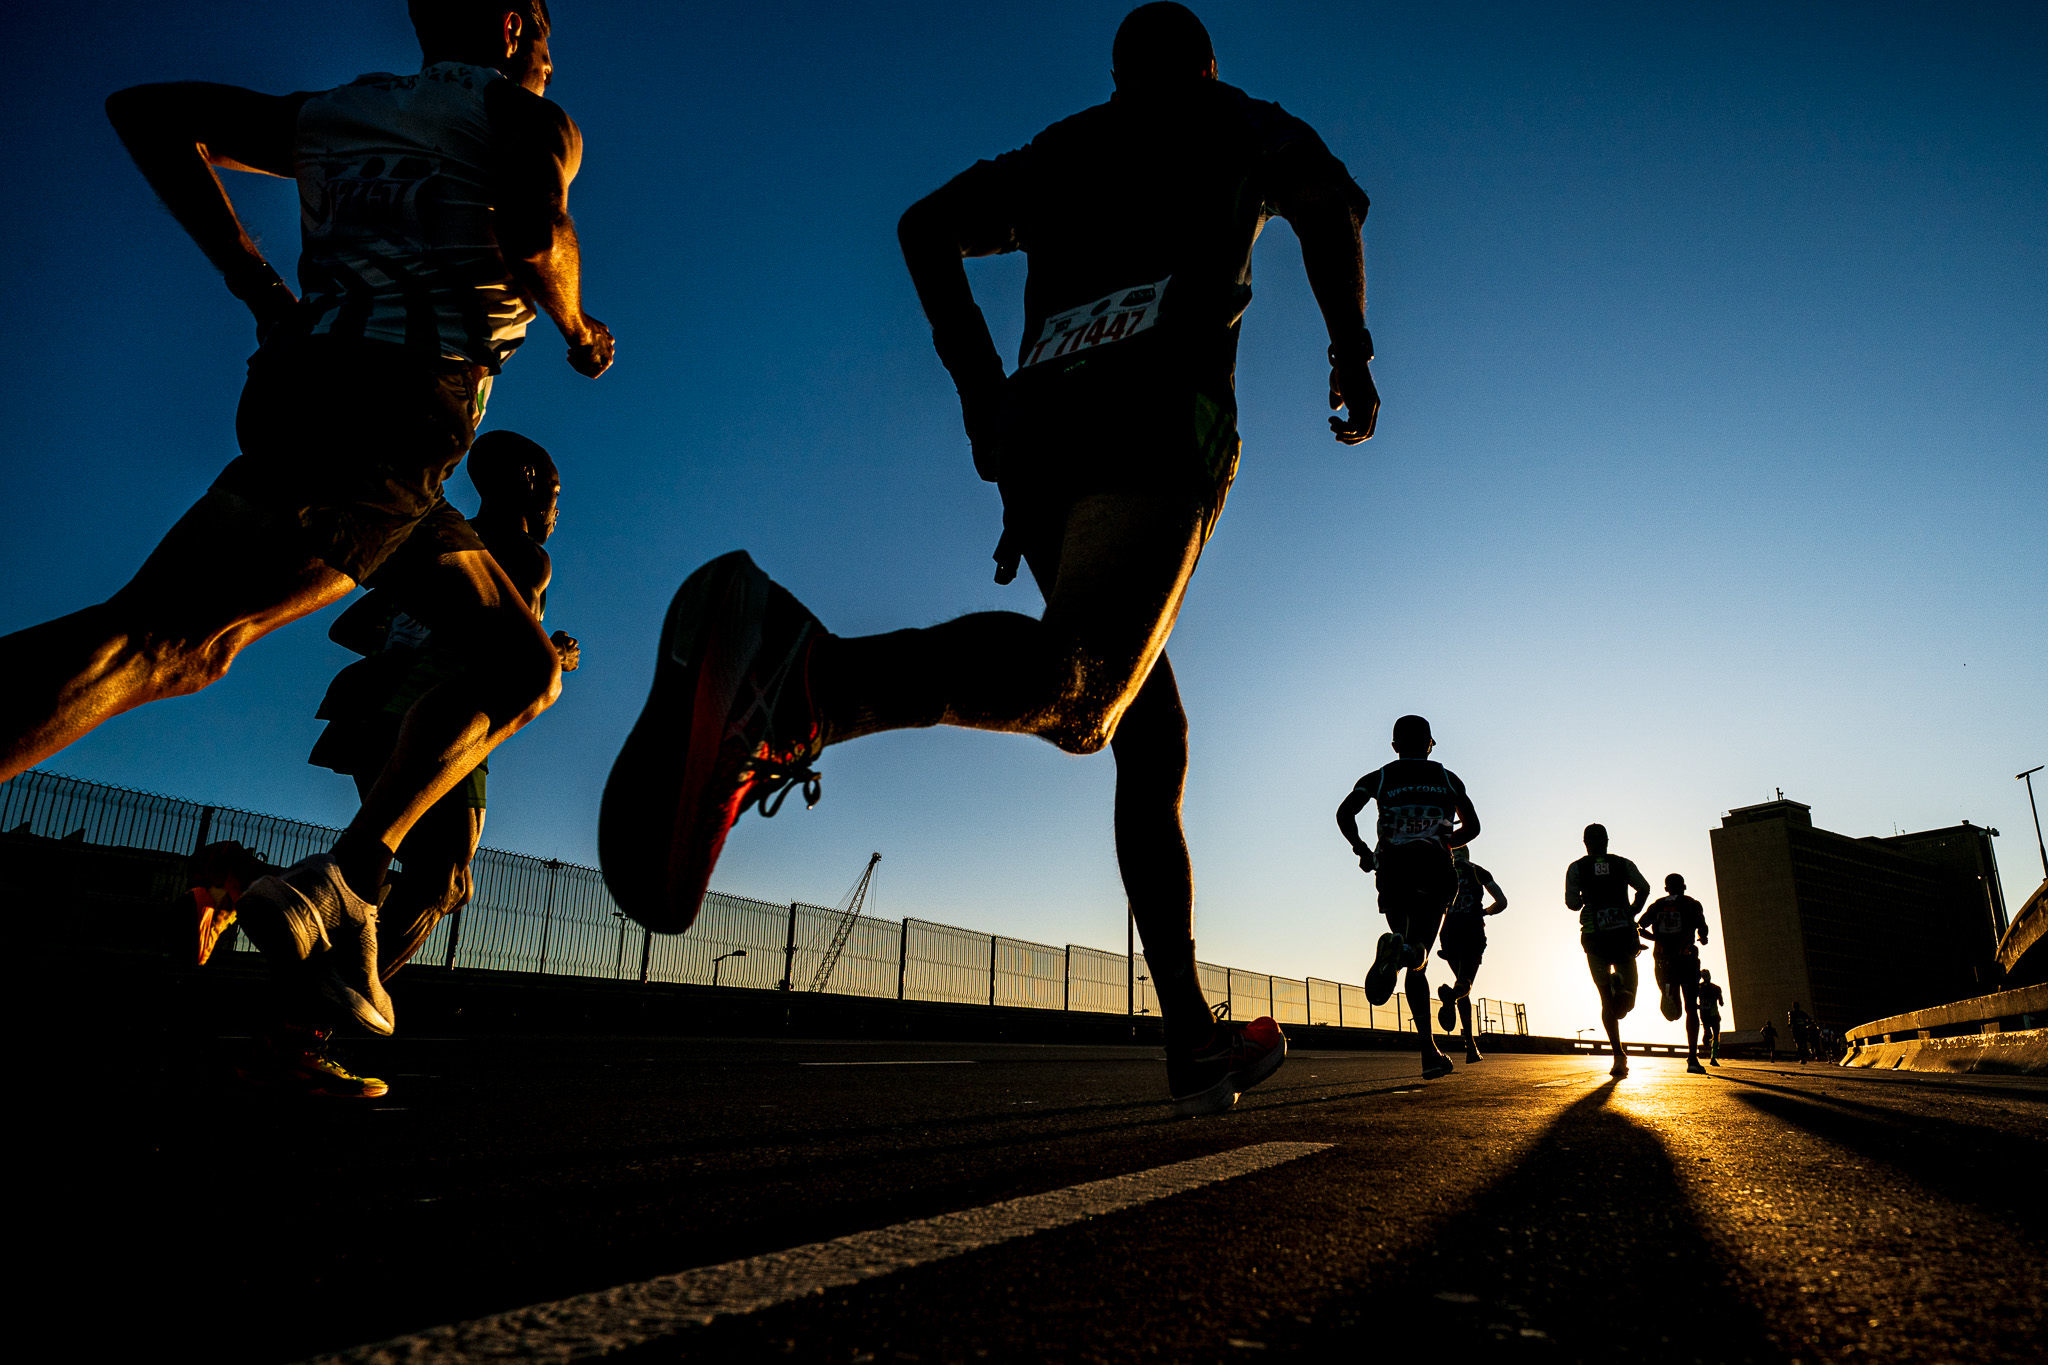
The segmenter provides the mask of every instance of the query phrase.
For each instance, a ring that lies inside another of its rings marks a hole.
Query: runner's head
[[[549,43],[551,24],[546,0],[409,0],[409,13],[422,49],[424,62],[455,61],[491,67],[536,94],[544,94],[553,72]]]
[[[1114,39],[1112,53],[1113,75],[1118,92],[1144,94],[1168,91],[1216,76],[1216,62],[1209,34],[1192,10],[1170,0],[1157,0],[1134,9],[1121,24]]]
[[[1429,723],[1426,719],[1417,715],[1407,715],[1398,719],[1393,726],[1392,746],[1400,757],[1407,759],[1425,759],[1434,746]]]
[[[1676,895],[1684,893],[1686,886],[1686,881],[1681,874],[1673,873],[1666,876],[1664,883],[1667,894]]]
[[[1608,844],[1608,833],[1604,825],[1596,823],[1586,826],[1582,837],[1589,854],[1599,856],[1606,852]]]
[[[1712,978],[1709,970],[1702,968],[1700,974],[1700,979],[1702,983],[1710,983]]]
[[[493,430],[477,437],[468,456],[469,474],[483,501],[478,515],[517,517],[525,521],[529,536],[544,543],[556,525],[561,482],[550,454],[536,442],[509,430]]]

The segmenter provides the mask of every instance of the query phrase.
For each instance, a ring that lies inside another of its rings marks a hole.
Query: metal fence
[[[597,869],[483,847],[473,863],[473,899],[438,924],[414,960],[443,966],[595,978],[793,990],[821,989],[843,995],[1156,1017],[1161,1010],[1146,959],[1077,945],[1051,946],[918,919],[859,918],[826,981],[816,979],[843,914],[826,906],[774,903],[712,891],[687,935],[651,935],[617,910]],[[56,840],[157,856],[172,884],[185,859],[210,842],[233,839],[273,864],[288,864],[329,847],[340,832],[330,827],[123,789],[36,769],[0,786],[0,845]],[[1404,997],[1373,1007],[1357,985],[1312,978],[1291,978],[1198,962],[1198,980],[1220,1018],[1250,1019],[1269,1014],[1280,1023],[1414,1031]],[[1482,1033],[1528,1033],[1523,1005],[1477,998],[1473,1025]]]

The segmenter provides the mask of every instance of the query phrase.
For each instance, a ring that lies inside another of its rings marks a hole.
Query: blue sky
[[[1284,222],[1262,239],[1240,361],[1245,463],[1172,645],[1194,732],[1187,807],[1203,957],[1253,969],[1359,979],[1380,922],[1329,817],[1354,778],[1382,762],[1393,717],[1425,713],[1486,819],[1475,853],[1511,894],[1479,990],[1529,1004],[1536,1028],[1566,1033],[1595,1019],[1560,881],[1582,824],[1598,818],[1653,878],[1682,870],[1714,911],[1707,833],[1726,809],[1785,791],[1844,834],[1991,823],[2015,903],[2039,875],[2019,770],[2048,758],[2048,456],[2048,89],[2038,77],[2048,24],[2038,6],[1392,6],[1204,4],[1225,78],[1310,120],[1374,198],[1366,245],[1384,417],[1369,446],[1340,449],[1323,427],[1322,330]],[[743,546],[843,634],[929,623],[982,607],[1037,608],[1034,590],[989,581],[998,502],[973,476],[955,405],[894,246],[895,216],[954,172],[1105,96],[1117,4],[704,7],[560,0],[555,94],[586,130],[587,164],[572,197],[586,249],[588,307],[619,335],[619,365],[595,385],[570,373],[549,330],[508,367],[489,416],[550,446],[566,482],[549,622],[582,638],[586,663],[553,713],[494,757],[489,843],[589,862],[603,776],[651,677],[653,635],[674,585],[703,559]],[[146,79],[203,78],[287,91],[418,64],[401,3],[332,8],[223,3],[179,12],[122,4],[38,8],[14,21],[4,233],[16,322],[0,333],[10,420],[1,431],[0,630],[43,620],[111,593],[233,453],[232,417],[250,327],[126,161],[98,108],[105,93]],[[714,884],[731,892],[835,902],[879,848],[874,907],[1055,943],[1119,944],[1123,911],[1107,820],[1113,770],[1022,738],[916,731],[830,751],[822,806],[740,826]],[[352,809],[349,781],[304,763],[325,681],[349,657],[324,639],[324,617],[262,643],[211,692],[119,719],[51,764],[102,780],[340,823]],[[287,277],[297,250],[291,187],[231,176],[231,192]],[[1021,258],[973,263],[973,282],[1006,349],[1021,325]]]

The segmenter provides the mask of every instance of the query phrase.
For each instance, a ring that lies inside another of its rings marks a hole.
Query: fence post
[[[778,988],[786,992],[793,990],[792,977],[798,903],[792,902],[789,908],[789,917],[785,947],[785,968]]]
[[[547,957],[551,932],[552,912],[554,904],[557,875],[562,864],[557,859],[550,859],[544,865],[548,870],[547,890],[544,907],[543,926],[540,949],[538,973],[545,974],[547,969]]]
[[[217,807],[209,805],[202,808],[199,819],[197,835],[190,856],[195,856],[208,844],[213,820]]]
[[[1063,971],[1063,988],[1062,1011],[1071,1012],[1071,958],[1072,944],[1064,946],[1063,955],[1064,964]]]
[[[639,982],[643,985],[648,984],[650,978],[651,958],[651,929],[643,927],[643,946],[639,976]]]
[[[907,961],[907,945],[909,917],[905,916],[901,924],[899,942],[899,965],[897,998],[900,1002],[906,998]]]
[[[455,964],[463,915],[467,907],[467,900],[463,905],[458,907],[448,918],[449,930],[444,963],[444,969],[452,971]]]
[[[989,983],[989,1006],[994,1006],[996,1002],[997,954],[997,936],[990,935]]]
[[[1134,910],[1127,910],[1127,1016],[1130,1021],[1132,1036],[1135,1037],[1136,1002],[1135,977],[1135,917]]]
[[[1344,983],[1338,981],[1336,991],[1338,1016],[1337,1023],[1340,1028],[1344,1027],[1343,994]]]

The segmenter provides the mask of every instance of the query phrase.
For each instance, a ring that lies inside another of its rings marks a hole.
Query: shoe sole
[[[1448,1033],[1455,1030],[1458,1020],[1455,995],[1449,993],[1454,989],[1450,984],[1439,988],[1439,997],[1442,1003],[1437,1013],[1438,1022],[1440,1030]]]
[[[1399,971],[1404,945],[1399,935],[1388,933],[1382,935],[1378,942],[1375,961],[1366,976],[1364,985],[1369,1003],[1376,1007],[1386,1004],[1393,992],[1394,981]]]
[[[611,769],[600,807],[599,860],[613,900],[633,919],[653,932],[680,933],[696,919],[743,791],[730,794],[730,811],[716,809],[709,792],[740,683],[758,656],[771,582],[744,551],[734,551],[699,568],[680,587],[666,616],[650,696]]]
[[[1432,1065],[1425,1065],[1422,1074],[1425,1080],[1435,1079],[1450,1075],[1454,1072],[1455,1068],[1449,1057],[1445,1056],[1441,1060],[1440,1064]]]

